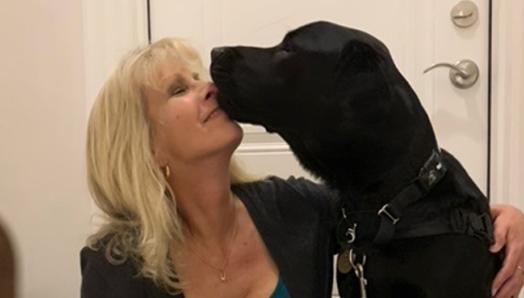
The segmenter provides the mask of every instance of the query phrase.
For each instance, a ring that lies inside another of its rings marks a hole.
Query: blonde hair
[[[177,212],[175,197],[161,170],[154,160],[152,150],[152,135],[144,107],[145,103],[144,87],[155,87],[158,81],[158,71],[161,65],[172,62],[181,63],[204,78],[209,78],[197,53],[183,41],[171,38],[166,38],[132,52],[125,57],[101,89],[92,108],[87,128],[87,176],[89,189],[95,203],[103,213],[104,223],[95,234],[89,237],[87,245],[94,249],[104,247],[106,257],[112,264],[120,264],[131,258],[140,266],[139,275],[149,278],[172,294],[176,293],[182,288],[182,284],[173,267],[170,255],[170,245],[173,241],[183,242],[182,222]],[[244,174],[232,159],[230,173],[232,185],[246,182],[251,179]]]

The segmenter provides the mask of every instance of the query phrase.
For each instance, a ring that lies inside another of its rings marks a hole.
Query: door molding
[[[524,158],[521,154],[524,150],[524,56],[524,39],[520,28],[524,28],[524,1],[492,0],[492,37],[491,82],[492,86],[491,95],[491,139],[490,146],[491,152],[490,169],[490,196],[498,202],[510,203],[524,209],[522,198],[524,191]]]
[[[86,109],[89,113],[92,104],[96,95],[110,73],[116,66],[124,54],[141,45],[147,44],[148,40],[148,31],[147,4],[145,0],[122,0],[116,1],[94,0],[82,0],[83,31],[84,51]]]

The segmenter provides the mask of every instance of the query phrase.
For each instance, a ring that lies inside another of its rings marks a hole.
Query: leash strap
[[[457,210],[453,210],[448,218],[438,218],[432,221],[422,223],[416,226],[412,226],[403,230],[397,230],[395,233],[394,239],[402,239],[447,234],[463,234],[475,237],[488,244],[492,244],[494,240],[493,235],[493,226],[490,214],[486,213],[478,214],[469,210],[459,209]]]

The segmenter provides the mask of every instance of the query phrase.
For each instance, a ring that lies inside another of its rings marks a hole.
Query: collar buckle
[[[383,214],[390,220],[394,226],[400,219],[399,218],[394,216],[392,212],[388,211],[388,208],[391,209],[389,206],[389,204],[385,204],[378,212],[379,217],[380,216]]]

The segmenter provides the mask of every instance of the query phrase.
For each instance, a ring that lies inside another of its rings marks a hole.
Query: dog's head
[[[213,49],[212,55],[211,74],[220,91],[219,104],[232,118],[241,122],[263,125],[269,130],[278,132],[303,129],[309,125],[331,122],[341,125],[375,125],[382,122],[384,114],[411,107],[416,97],[407,83],[396,69],[388,50],[380,41],[367,33],[326,22],[317,22],[309,24],[287,33],[282,42],[274,47],[266,48],[244,47],[226,47]],[[400,97],[401,101],[392,101],[392,97]]]
[[[304,167],[328,181],[338,180],[333,184],[346,185],[348,180],[356,181],[355,185],[366,186],[365,179],[371,186],[373,178],[402,164],[414,165],[415,172],[437,145],[430,122],[415,93],[397,69],[389,52],[382,42],[367,33],[326,22],[316,22],[299,28],[288,33],[280,44],[269,48],[239,47],[226,47],[213,50],[212,57],[211,74],[219,90],[219,105],[235,120],[264,126],[269,131],[279,133],[288,143]],[[355,172],[354,178],[348,179],[350,172]]]

